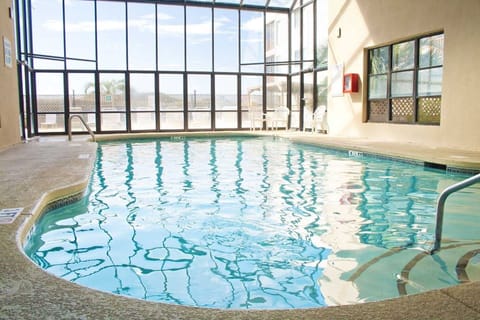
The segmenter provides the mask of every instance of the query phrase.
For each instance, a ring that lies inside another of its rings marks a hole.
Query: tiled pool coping
[[[284,319],[480,319],[480,303],[477,298],[480,291],[480,283],[473,283],[380,302],[317,309],[282,311],[231,311],[185,307],[143,301],[117,296],[88,289],[55,277],[45,272],[32,263],[23,253],[21,244],[34,220],[33,215],[43,211],[46,205],[60,201],[70,194],[80,194],[88,182],[95,153],[95,144],[76,138],[74,143],[67,143],[65,137],[21,144],[0,152],[0,208],[25,207],[23,212],[11,225],[0,225],[0,319],[55,319],[59,318],[78,319]],[[350,140],[334,139],[319,135],[278,132],[282,137],[305,143],[311,143],[357,151],[384,154],[386,149],[394,156],[400,154],[407,159],[445,163],[448,167],[473,169],[480,168],[480,152],[450,151],[460,156],[449,161],[449,151],[436,152],[424,152],[416,157],[412,156],[413,151],[419,150],[418,146],[401,146],[386,142],[369,142],[362,145]],[[90,154],[90,157],[78,157],[82,154]],[[454,159],[467,159],[463,163]],[[268,134],[262,131],[254,134]]]

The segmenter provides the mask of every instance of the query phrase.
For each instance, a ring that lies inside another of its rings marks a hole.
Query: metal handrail
[[[68,138],[70,142],[72,139],[72,119],[76,117],[77,118],[80,120],[85,127],[92,138],[92,141],[95,142],[95,135],[94,133],[89,126],[85,121],[80,115],[75,114],[70,116],[68,122]]]
[[[462,181],[452,185],[446,188],[440,195],[437,202],[436,226],[435,233],[435,240],[433,248],[430,252],[432,254],[439,250],[442,236],[443,220],[445,203],[448,196],[453,193],[468,187],[476,183],[480,182],[480,174],[476,174],[478,175],[473,176]]]

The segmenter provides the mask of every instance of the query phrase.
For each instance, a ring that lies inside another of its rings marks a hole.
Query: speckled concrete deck
[[[0,152],[0,209],[22,207],[24,212],[11,224],[0,225],[0,319],[480,319],[480,283],[471,283],[440,290],[380,302],[316,309],[284,311],[229,311],[176,306],[131,299],[100,292],[73,284],[44,272],[25,256],[22,249],[23,241],[35,218],[46,204],[70,194],[81,192],[88,182],[95,155],[96,145],[81,137],[75,137],[73,142],[67,142],[65,137],[54,137],[17,145]],[[411,144],[399,145],[386,142],[332,138],[323,135],[277,132],[282,136],[306,143],[317,143],[359,151],[389,155],[446,165],[450,167],[480,170],[480,152],[428,148]]]

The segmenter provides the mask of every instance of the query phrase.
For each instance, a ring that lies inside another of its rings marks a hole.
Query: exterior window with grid
[[[440,121],[441,97],[442,85],[444,34],[436,34],[368,50],[368,122],[377,122],[408,123],[439,125]]]

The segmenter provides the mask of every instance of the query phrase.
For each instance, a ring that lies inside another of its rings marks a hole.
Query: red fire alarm
[[[358,83],[359,75],[354,73],[344,74],[343,88],[343,92],[346,93],[353,93],[358,92]]]

